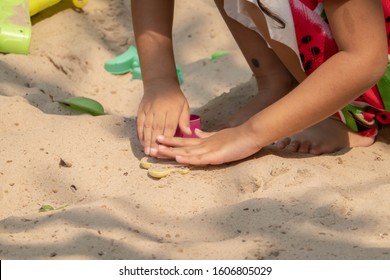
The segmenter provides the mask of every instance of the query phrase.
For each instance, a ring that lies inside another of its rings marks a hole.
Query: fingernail
[[[151,156],[152,155],[156,155],[158,151],[156,148],[151,148],[150,151]]]
[[[147,155],[151,154],[150,153],[150,148],[148,147],[144,149],[146,150],[143,152]]]
[[[159,135],[159,137],[158,135],[156,139],[159,140],[157,141],[164,140],[164,136],[163,135]]]
[[[182,163],[188,163],[184,160],[186,159],[182,156],[176,156],[175,159],[177,162]]]

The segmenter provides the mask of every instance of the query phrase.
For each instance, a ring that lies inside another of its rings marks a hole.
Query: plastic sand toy
[[[0,0],[0,52],[5,53],[27,54],[29,49],[31,37],[31,23],[30,16],[28,10],[28,0]]]
[[[60,2],[62,0],[0,0],[0,53],[28,54],[31,38],[32,29],[30,17],[43,10]],[[73,4],[76,8],[82,8],[87,4],[87,0],[72,0]]]
[[[104,66],[105,70],[114,75],[124,74],[130,72],[132,72],[138,68],[140,68],[139,58],[138,55],[137,50],[134,46],[130,46],[128,50],[120,55],[106,62]]]
[[[140,65],[139,58],[137,50],[135,46],[130,46],[128,50],[120,55],[114,58],[107,61],[104,65],[105,70],[110,73],[114,75],[118,75],[123,74],[130,72],[132,73],[132,80],[142,80],[142,77]],[[176,70],[179,82],[181,85],[183,82],[183,75],[180,66],[176,65]]]
[[[44,10],[62,1],[60,0],[29,0],[29,12],[31,17],[39,12]],[[72,0],[73,4],[76,8],[82,8],[87,4],[87,0]]]
[[[62,0],[29,0],[29,10],[30,16],[32,16],[38,13],[43,10],[60,2]]]
[[[182,165],[170,160],[154,159],[156,158],[146,157],[145,157],[141,159],[140,163],[140,167],[149,171],[147,172],[149,176],[155,179],[160,179],[168,176],[172,174],[173,173],[178,173],[182,175],[187,175],[190,171],[190,167]]]
[[[191,114],[190,117],[190,127],[192,134],[193,135],[186,135],[180,131],[179,125],[177,128],[174,136],[176,137],[191,138],[197,138],[195,131],[197,129],[201,129],[201,120],[200,116],[193,114]]]

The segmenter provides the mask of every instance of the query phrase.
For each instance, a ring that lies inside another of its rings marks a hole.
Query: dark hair
[[[280,24],[280,28],[284,29],[286,25],[285,22],[261,3],[260,0],[257,0],[257,3],[259,7],[263,12],[274,20],[278,23]]]

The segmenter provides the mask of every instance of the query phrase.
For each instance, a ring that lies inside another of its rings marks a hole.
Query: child
[[[347,147],[370,146],[374,141],[378,123],[390,124],[390,81],[382,78],[388,64],[388,39],[385,22],[390,25],[390,0],[215,0],[217,6],[255,75],[259,90],[257,97],[237,117],[233,127],[212,133],[197,131],[198,139],[173,138],[177,124],[185,134],[189,134],[189,106],[178,84],[173,54],[171,33],[174,1],[133,0],[132,5],[134,28],[144,82],[144,95],[139,108],[137,122],[139,137],[147,155],[158,157],[172,157],[181,163],[199,165],[220,164],[245,158],[257,152],[267,145],[274,143],[277,147],[291,151],[315,154],[329,153]]]

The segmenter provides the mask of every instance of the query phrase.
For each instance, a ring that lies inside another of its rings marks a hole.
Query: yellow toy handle
[[[82,8],[87,4],[88,0],[72,0],[73,3],[75,7],[82,9],[80,8]]]
[[[29,0],[29,10],[30,16],[32,16],[43,10],[60,2],[62,0]]]
[[[30,16],[32,16],[43,10],[52,6],[60,2],[62,0],[29,0],[29,10]],[[72,0],[73,4],[76,8],[82,8],[87,4],[88,0]]]

